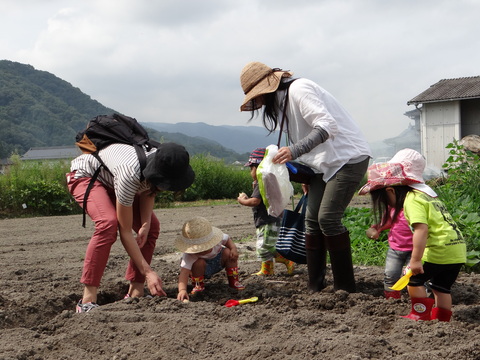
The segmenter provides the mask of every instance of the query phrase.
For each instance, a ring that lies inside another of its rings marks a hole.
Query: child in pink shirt
[[[390,229],[388,236],[389,247],[387,251],[384,275],[384,292],[385,298],[393,298],[397,299],[401,297],[401,292],[390,289],[398,280],[402,275],[403,267],[409,263],[413,247],[413,241],[412,243],[413,234],[408,222],[404,216],[403,208],[399,213],[396,218],[392,218],[395,212],[394,208],[389,207],[389,215],[387,219],[383,219],[380,224],[373,225],[366,232],[367,236],[373,239],[378,239],[380,233],[384,230]]]

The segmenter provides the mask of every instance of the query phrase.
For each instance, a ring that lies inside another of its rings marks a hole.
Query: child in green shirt
[[[451,288],[457,277],[462,266],[466,261],[466,246],[462,235],[457,225],[443,203],[438,199],[437,195],[424,181],[422,176],[425,168],[425,159],[420,153],[411,149],[404,149],[398,152],[388,163],[374,164],[368,168],[368,183],[360,189],[360,194],[371,194],[375,216],[380,218],[386,214],[389,205],[395,209],[394,217],[398,215],[403,208],[405,217],[413,230],[413,249],[409,265],[413,275],[408,285],[408,290],[412,304],[411,314],[403,317],[415,320],[429,320],[450,321],[452,311]],[[433,292],[434,299],[428,298],[425,286],[426,281]]]

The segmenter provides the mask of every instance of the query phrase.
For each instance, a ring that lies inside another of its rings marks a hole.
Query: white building
[[[433,167],[441,169],[449,155],[446,146],[454,140],[459,140],[468,135],[480,135],[480,76],[469,77],[441,80],[409,101],[406,105],[414,105],[420,112],[420,127],[421,153],[426,157],[427,165]]]

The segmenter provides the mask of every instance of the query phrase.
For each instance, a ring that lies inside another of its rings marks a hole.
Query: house
[[[57,146],[55,147],[34,147],[29,149],[21,158],[21,160],[51,160],[68,159],[72,159],[82,154],[81,150],[76,146]]]
[[[428,166],[441,169],[449,155],[447,145],[455,140],[460,140],[466,136],[480,134],[480,76],[467,77],[441,80],[407,102],[407,105],[414,105],[420,112],[419,124],[420,134],[421,152],[426,158]]]
[[[10,159],[6,158],[2,159],[0,159],[0,175],[4,175],[6,171],[13,163]]]

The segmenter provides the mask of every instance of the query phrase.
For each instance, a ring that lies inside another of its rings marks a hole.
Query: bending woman
[[[110,172],[103,167],[89,194],[86,205],[86,212],[95,224],[95,230],[87,247],[81,280],[84,285],[83,298],[77,303],[76,312],[87,312],[97,307],[97,293],[108,259],[111,247],[116,240],[118,230],[122,244],[130,257],[125,277],[131,283],[126,297],[143,297],[145,280],[151,295],[165,296],[160,277],[150,266],[160,229],[159,221],[153,212],[155,194],[159,191],[177,191],[185,189],[193,183],[194,173],[189,163],[189,155],[183,146],[172,143],[165,143],[146,152],[147,164],[143,172],[143,181],[137,154],[133,146],[124,144],[113,144],[99,151],[100,157]],[[67,183],[70,192],[81,207],[85,192],[96,169],[100,166],[100,162],[91,154],[82,154],[71,162],[71,172],[67,174]],[[133,232],[137,233],[135,238]]]

